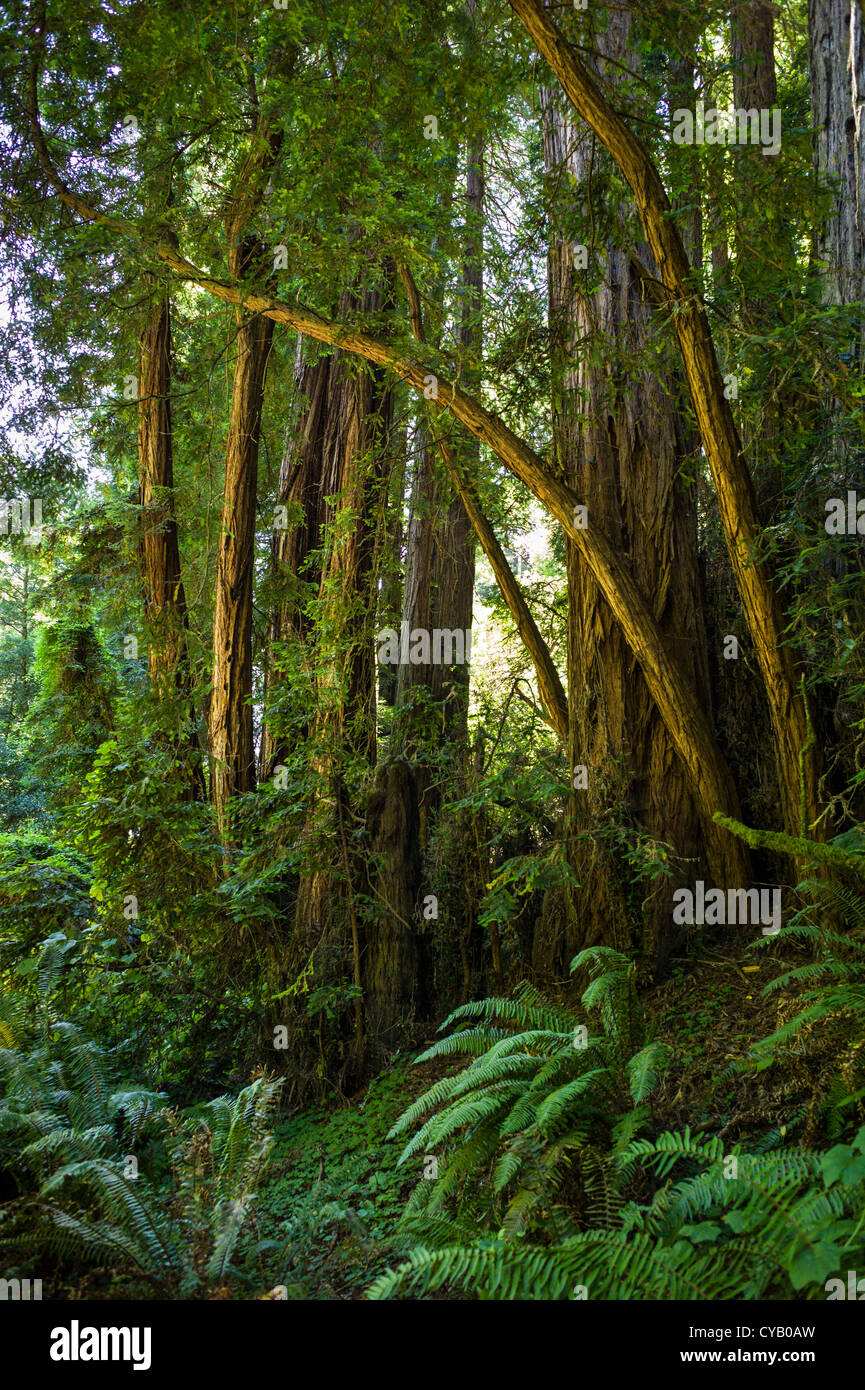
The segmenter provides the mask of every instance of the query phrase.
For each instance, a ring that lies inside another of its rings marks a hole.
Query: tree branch
[[[674,323],[687,381],[719,505],[720,515],[736,581],[760,665],[773,726],[779,787],[785,820],[792,835],[798,830],[800,809],[799,756],[806,745],[805,778],[809,820],[814,824],[819,816],[818,776],[820,759],[808,741],[806,702],[799,694],[796,662],[787,643],[779,596],[770,569],[759,553],[760,527],[755,493],[719,367],[705,309],[691,282],[691,269],[661,178],[646,149],[615,111],[539,0],[508,0],[575,109],[612,156],[632,190],[647,241],[653,253],[663,287],[671,297]]]
[[[438,399],[521,480],[558,521],[576,545],[605,598],[645,676],[648,687],[688,773],[696,793],[709,814],[719,809],[736,816],[739,804],[732,777],[715,741],[705,712],[689,682],[667,647],[651,612],[621,556],[599,531],[576,521],[579,498],[547,468],[542,459],[493,414],[451,382],[437,378]],[[180,253],[166,236],[153,245],[133,224],[104,214],[69,188],[53,167],[38,117],[35,62],[31,72],[31,129],[42,168],[63,202],[89,221],[131,237],[149,249],[185,281],[223,301],[266,316],[312,338],[353,353],[389,370],[424,395],[431,376],[428,365],[401,354],[394,346],[344,324],[328,320],[309,308],[294,306],[203,272]],[[744,882],[745,860],[734,838],[724,833],[708,846],[709,857],[717,882]]]

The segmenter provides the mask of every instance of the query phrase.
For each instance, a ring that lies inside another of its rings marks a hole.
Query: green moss
[[[753,849],[762,849],[811,861],[849,872],[865,880],[865,853],[852,851],[838,843],[822,843],[803,836],[795,837],[779,832],[752,829],[717,811],[713,817],[714,821],[745,842]]]

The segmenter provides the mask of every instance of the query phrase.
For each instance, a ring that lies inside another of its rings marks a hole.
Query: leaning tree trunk
[[[694,288],[691,268],[660,175],[648,152],[619,115],[539,0],[508,0],[558,78],[571,104],[612,156],[631,189],[665,294],[675,303],[674,325],[682,363],[718,502],[725,537],[761,671],[772,720],[783,821],[795,835],[804,824],[820,828],[819,774],[820,758],[809,728],[809,700],[802,688],[799,660],[788,644],[778,589],[770,566],[761,555],[760,524],[752,478],[742,456],[741,443],[719,369],[705,308]]]
[[[603,247],[604,281],[593,293],[586,289],[587,273],[570,239],[559,230],[568,205],[561,196],[553,205],[553,240],[549,262],[550,323],[554,366],[554,434],[558,458],[567,478],[588,508],[587,525],[600,529],[628,563],[663,632],[703,703],[709,704],[700,600],[694,496],[678,475],[696,451],[696,440],[685,431],[671,367],[626,369],[625,363],[647,349],[660,331],[628,255],[611,242]],[[692,884],[705,861],[704,838],[718,832],[701,822],[701,806],[622,633],[593,578],[570,540],[566,549],[569,603],[568,677],[571,768],[587,768],[587,786],[577,772],[571,802],[573,865],[580,885],[559,941],[542,931],[539,968],[563,967],[578,948],[600,942],[628,948],[627,869],[609,841],[619,828],[647,836],[649,850],[660,855],[669,847],[673,877],[650,881],[642,901],[641,946],[654,961],[665,955],[671,940],[671,892],[676,886]],[[548,93],[544,105],[544,150],[549,185],[572,182],[585,193],[601,159],[589,133],[575,129]],[[628,13],[614,16],[603,46],[613,62],[633,64]],[[638,250],[642,263],[652,265],[648,246]]]

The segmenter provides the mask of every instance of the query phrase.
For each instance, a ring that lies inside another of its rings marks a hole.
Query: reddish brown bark
[[[167,290],[158,291],[139,338],[138,419],[139,498],[142,528],[139,550],[145,587],[145,613],[151,639],[149,658],[151,681],[164,697],[170,693],[190,695],[191,685],[186,639],[188,619],[181,569],[177,522],[174,513],[173,436],[170,398],[171,384],[171,343],[170,302]]]
[[[349,1054],[339,1063],[336,1054],[337,1041],[331,1038],[327,1066],[356,1083],[364,1071],[367,1035],[360,992],[371,987],[362,963],[368,932],[358,915],[357,899],[369,868],[357,851],[355,831],[360,808],[353,804],[345,773],[356,783],[362,768],[374,768],[376,755],[376,676],[374,635],[377,556],[381,533],[381,510],[388,477],[394,387],[384,370],[359,366],[345,351],[334,354],[323,446],[323,496],[337,499],[326,519],[327,556],[322,574],[317,621],[315,717],[311,728],[312,770],[318,778],[318,789],[309,799],[304,836],[312,866],[303,874],[299,885],[292,942],[293,959],[305,959],[316,952],[325,981],[353,987],[353,1035]],[[383,307],[384,291],[369,291],[360,307],[352,295],[344,295],[341,310],[375,313]]]
[[[659,322],[628,254],[611,242],[598,248],[604,279],[594,291],[586,288],[591,275],[575,266],[574,245],[559,229],[571,221],[570,200],[592,196],[591,179],[603,180],[603,155],[586,129],[568,119],[552,91],[543,97],[543,132],[553,236],[549,260],[550,327],[554,377],[553,422],[557,455],[566,477],[588,506],[589,526],[600,529],[624,559],[653,612],[667,645],[706,709],[709,699],[696,542],[694,490],[682,484],[679,472],[690,464],[698,443],[685,427],[671,361],[657,356]],[[625,945],[627,870],[603,831],[645,835],[664,853],[671,851],[671,875],[649,883],[643,897],[641,947],[657,960],[671,938],[671,890],[693,882],[706,858],[705,844],[717,841],[717,829],[702,811],[674,742],[603,594],[572,541],[566,547],[569,602],[568,671],[571,767],[587,767],[587,786],[574,791],[571,805],[572,860],[580,884],[557,963],[564,966],[578,949],[598,942]],[[634,68],[638,61],[631,45],[629,12],[615,13],[597,44],[614,67]],[[637,258],[655,274],[650,247],[639,245]],[[542,948],[548,953],[556,944],[546,932]],[[632,365],[653,349],[647,365]],[[615,221],[616,207],[605,211]]]
[[[321,354],[312,362],[304,360],[299,337],[295,382],[296,394],[300,404],[297,421],[283,456],[277,494],[278,505],[287,507],[289,516],[299,506],[303,517],[275,531],[272,543],[272,576],[279,596],[269,622],[265,700],[265,721],[261,736],[260,773],[263,780],[269,778],[297,738],[296,730],[291,738],[284,735],[269,709],[278,697],[284,680],[274,657],[274,646],[293,637],[302,643],[309,637],[310,625],[303,600],[308,586],[318,588],[322,577],[317,555],[322,543],[326,516],[324,455],[336,376],[336,358],[330,354]]]
[[[772,720],[780,792],[785,825],[794,834],[800,829],[800,755],[804,755],[802,798],[808,823],[815,824],[819,813],[817,779],[819,759],[808,731],[806,706],[799,689],[797,661],[785,639],[783,614],[771,570],[760,554],[760,528],[753,483],[742,456],[741,445],[718,365],[705,310],[692,285],[691,270],[661,179],[646,150],[606,100],[599,87],[538,0],[508,0],[560,82],[571,103],[616,161],[631,189],[662,283],[676,309],[674,320],[681,357],[719,505],[720,515],[739,591],[761,669]]]
[[[238,307],[235,363],[226,451],[225,476],[217,566],[213,637],[213,675],[209,714],[212,799],[222,831],[228,830],[230,797],[253,789],[255,777],[252,705],[252,618],[254,547],[258,454],[266,370],[273,334],[273,323],[259,314],[250,315]],[[230,250],[231,271],[238,279],[245,278],[261,260],[265,249],[252,239]]]

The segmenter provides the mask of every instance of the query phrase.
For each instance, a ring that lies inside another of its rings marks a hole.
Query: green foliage
[[[269,1131],[281,1081],[261,1076],[233,1098],[221,1097],[204,1106],[196,1123],[177,1119],[168,1129],[165,1140],[169,1154],[171,1189],[161,1194],[142,1173],[132,1178],[125,1170],[126,1159],[92,1158],[63,1165],[42,1184],[36,1199],[39,1215],[50,1226],[46,1244],[66,1256],[72,1251],[118,1258],[129,1267],[130,1275],[145,1278],[166,1297],[199,1297],[233,1282],[247,1283],[261,1276],[254,1263],[247,1263],[243,1244],[257,1191],[264,1175],[273,1138]]]
[[[369,1290],[369,1298],[386,1299],[396,1294],[422,1296],[448,1286],[485,1299],[697,1299],[825,1298],[825,1279],[860,1263],[865,1253],[865,1225],[862,1214],[865,1191],[865,1127],[851,1144],[811,1156],[796,1148],[765,1155],[741,1154],[737,1145],[727,1154],[720,1140],[695,1140],[688,1131],[633,1142],[616,1163],[619,1183],[643,1167],[665,1179],[678,1164],[692,1171],[659,1187],[650,1203],[631,1201],[619,1211],[617,1227],[584,1231],[539,1247],[505,1239],[472,1240],[438,1249],[418,1247],[400,1267],[380,1277]]]
[[[766,996],[794,989],[797,1011],[769,1036],[751,1045],[749,1064],[759,1071],[773,1064],[788,1065],[812,1053],[818,1042],[829,1047],[832,1058],[832,1083],[813,1096],[811,1116],[824,1115],[830,1133],[838,1133],[856,1116],[865,1117],[865,905],[865,897],[833,879],[813,879],[799,885],[807,900],[793,916],[783,930],[785,941],[800,942],[811,950],[812,960],[782,972],[765,989]]]
[[[285,1286],[289,1299],[357,1297],[384,1267],[389,1254],[406,1252],[411,1241],[396,1228],[413,1181],[397,1163],[401,1145],[384,1136],[407,1099],[409,1078],[405,1066],[399,1062],[376,1078],[357,1101],[324,1111],[310,1109],[277,1125],[269,1181],[259,1201],[260,1250],[273,1284]]]
[[[11,1168],[14,1157],[20,1162],[19,1181],[27,1175],[40,1175],[60,1164],[93,1158],[114,1150],[118,1143],[135,1144],[160,1097],[145,1089],[124,1087],[117,1090],[105,1051],[84,1036],[74,1024],[64,1021],[46,1021],[40,1041],[26,1049],[16,1035],[14,1005],[8,1000],[3,1002],[11,1045],[0,1050],[3,1095],[0,1110],[0,1159]]]
[[[806,5],[798,0],[775,30],[784,158],[670,141],[675,89],[731,103],[736,82],[726,7],[629,7],[628,62],[601,61],[598,80],[657,165],[690,251],[699,225],[704,257],[693,269],[720,362],[740,383],[731,407],[766,527],[760,540],[783,591],[785,628],[807,673],[835,835],[829,845],[716,818],[760,855],[795,856],[814,866],[802,909],[762,951],[794,953],[768,991],[792,990],[794,1014],[760,1042],[736,1033],[736,1079],[779,1088],[769,1129],[746,1107],[738,1181],[725,1178],[718,1142],[680,1128],[721,1119],[675,1076],[627,956],[598,945],[576,958],[580,1006],[514,984],[572,940],[635,941],[687,849],[659,839],[656,795],[668,751],[633,671],[559,526],[488,448],[466,448],[443,409],[429,416],[400,381],[391,434],[360,450],[362,392],[396,375],[275,327],[256,445],[251,598],[231,656],[252,654],[243,696],[279,742],[282,775],[233,800],[230,837],[220,836],[206,790],[215,601],[228,541],[221,502],[238,325],[234,309],[167,272],[156,251],[170,242],[219,281],[230,277],[231,208],[251,195],[243,237],[261,239],[264,270],[247,284],[379,338],[474,392],[565,481],[580,477],[615,509],[617,463],[666,436],[662,490],[602,523],[639,582],[644,556],[663,567],[650,598],[672,655],[691,661],[678,619],[707,636],[692,658],[713,685],[712,720],[750,818],[773,824],[771,747],[692,407],[677,382],[673,312],[634,295],[628,266],[643,237],[630,189],[599,139],[583,189],[570,158],[557,168],[535,50],[507,5],[296,0],[287,5],[50,5],[40,26],[23,0],[9,0],[0,49],[3,313],[0,317],[0,496],[41,496],[47,521],[39,547],[0,537],[0,1159],[5,1183],[23,1185],[3,1221],[23,1255],[56,1249],[67,1291],[72,1260],[116,1262],[125,1286],[180,1298],[284,1283],[294,1295],[349,1296],[415,1239],[423,1246],[376,1288],[381,1296],[460,1287],[481,1297],[661,1297],[806,1296],[834,1260],[857,1257],[865,1093],[863,907],[865,750],[861,544],[823,529],[823,499],[858,484],[863,460],[862,305],[839,303],[816,253],[838,198],[813,162]],[[445,470],[432,460],[431,419],[450,438],[509,557],[531,531],[540,546],[517,576],[577,714],[566,750],[545,721],[520,628],[479,555],[474,608],[487,639],[471,665],[468,738],[441,738],[451,706],[419,681],[398,706],[373,699],[373,624],[399,622],[414,580],[403,560],[427,504],[450,522],[429,535],[430,621],[460,590],[449,553],[462,525]],[[167,691],[150,678],[155,593],[146,593],[136,380],[146,313],[164,291],[171,311],[169,409],[173,486],[158,489],[181,553],[186,661]],[[399,1029],[414,1045],[460,999],[424,1060],[439,1068],[427,1094],[415,1100],[402,1072],[375,1079],[361,1108],[340,1093],[380,1051],[370,960],[396,943]],[[263,1077],[240,1089],[285,1016],[291,1043],[278,1054],[291,1104],[308,1087],[340,1099],[341,1109],[292,1115],[279,1128],[277,1175],[266,1166],[279,1082]],[[62,206],[35,150],[29,108],[32,62],[47,142],[61,178],[137,230],[131,235]],[[574,865],[595,857],[623,910],[584,937]],[[396,756],[410,759],[417,804],[382,817],[371,852],[375,774]],[[685,1011],[678,1051],[691,1064],[731,1003],[722,989]],[[553,16],[592,64],[606,20],[557,4]],[[706,583],[680,592],[668,537],[696,534]],[[465,209],[465,172],[481,146],[487,195],[481,227]],[[314,363],[340,375],[313,419],[298,388]],[[576,812],[571,763],[607,743],[583,811]],[[415,341],[398,266],[410,270],[420,294],[427,342]],[[784,1118],[809,1110],[801,1149],[774,1150]],[[719,673],[718,635],[740,630],[744,659]],[[245,158],[267,135],[274,157],[258,190]],[[473,236],[482,248],[482,303],[466,290]],[[301,564],[287,560],[272,509],[282,503]],[[682,794],[678,825],[702,813]],[[577,243],[588,249],[586,270],[567,263]],[[442,911],[420,917],[428,893]]]
[[[78,784],[91,767],[98,748],[113,727],[115,702],[118,692],[117,673],[92,623],[74,616],[59,619],[53,624],[40,630],[36,645],[34,668],[41,687],[28,718],[33,731],[31,748],[40,776],[51,787],[54,800],[60,798],[70,781]]]
[[[260,1076],[235,1097],[218,1097],[189,1118],[163,1109],[164,1096],[139,1088],[117,1088],[110,1058],[71,1023],[46,1018],[42,1039],[25,1050],[22,1039],[0,1050],[0,1165],[14,1168],[25,1188],[23,1196],[2,1213],[8,1247],[25,1260],[31,1251],[55,1252],[62,1260],[111,1258],[133,1289],[145,1283],[165,1297],[198,1297],[230,1283],[262,1280],[249,1237],[250,1218],[272,1145],[271,1126],[281,1081]],[[167,1179],[162,1182],[153,1141],[167,1154]]]
[[[44,935],[63,929],[79,930],[90,920],[92,905],[90,897],[92,870],[87,858],[44,835],[0,833],[0,970],[10,970],[14,959],[21,966]]]
[[[473,1054],[468,1067],[441,1080],[402,1115],[393,1132],[402,1131],[436,1108],[402,1155],[457,1144],[438,1183],[414,1193],[402,1223],[420,1242],[402,1263],[373,1282],[368,1297],[427,1296],[446,1288],[483,1299],[824,1298],[826,1280],[865,1259],[865,1128],[824,1153],[791,1148],[752,1152],[684,1132],[641,1138],[634,1133],[649,1117],[644,1103],[656,1084],[662,1049],[642,1041],[632,965],[616,952],[597,947],[576,957],[571,969],[587,966],[594,977],[581,998],[586,1014],[600,1018],[604,1032],[564,1067],[574,1018],[545,1004],[529,989],[515,1000],[489,1000],[459,1009],[454,1017],[483,1020],[436,1044],[426,1055]],[[821,993],[825,968],[804,967],[804,978],[821,978],[808,1011],[764,1044],[770,1051],[802,1027],[805,1019],[848,1013],[856,1000],[842,967],[840,984]],[[505,1210],[484,1194],[484,1179],[490,1165],[493,1192],[514,1192]],[[787,931],[825,936],[825,930],[801,921]],[[622,1113],[623,1076],[634,1108]],[[576,1188],[564,1184],[575,1169],[581,1180]],[[840,963],[828,958],[830,979]]]
[[[480,908],[479,923],[487,927],[492,923],[505,927],[518,913],[521,899],[534,892],[542,892],[552,887],[568,884],[575,888],[579,886],[571,868],[563,858],[561,844],[553,846],[548,855],[522,855],[507,860],[500,866],[488,885],[488,894]]]
[[[520,986],[513,999],[492,999],[460,1006],[441,1027],[457,1022],[465,1025],[424,1052],[417,1062],[466,1053],[474,1058],[464,1070],[440,1080],[402,1115],[390,1133],[400,1134],[434,1110],[405,1147],[400,1163],[421,1152],[434,1157],[444,1169],[433,1182],[420,1181],[406,1215],[413,1230],[422,1230],[429,1217],[438,1218],[444,1205],[456,1199],[456,1215],[494,1223],[511,1236],[552,1223],[571,1223],[574,1215],[557,1209],[563,1190],[588,1209],[598,1200],[606,1209],[609,1201],[603,1155],[619,1152],[648,1119],[648,1100],[666,1056],[661,1044],[645,1044],[631,961],[609,948],[595,947],[580,953],[572,963],[572,971],[587,969],[593,979],[582,995],[583,1014],[552,1005],[530,985]],[[489,1191],[479,1179],[489,1173]],[[593,1037],[588,1027],[601,1027]]]
[[[766,1154],[746,1154],[736,1145],[727,1153],[720,1139],[698,1140],[688,1132],[663,1134],[654,1140],[635,1140],[614,1159],[614,1184],[620,1190],[646,1170],[665,1180],[650,1201],[620,1203],[603,1228],[582,1231],[538,1245],[514,1239],[507,1229],[488,1239],[462,1231],[450,1224],[442,1249],[428,1243],[415,1249],[404,1263],[374,1281],[369,1298],[427,1295],[443,1288],[457,1288],[483,1299],[711,1299],[825,1298],[825,1279],[860,1263],[865,1255],[865,1127],[849,1143],[815,1155],[794,1148]],[[669,1175],[678,1166],[686,1173],[670,1182]]]

